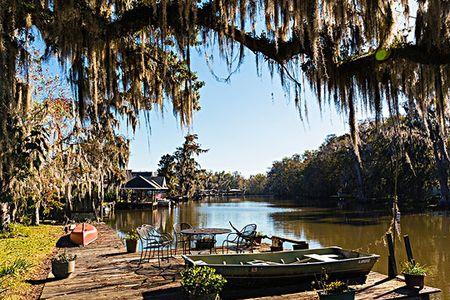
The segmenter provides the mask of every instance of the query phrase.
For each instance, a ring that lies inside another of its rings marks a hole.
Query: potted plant
[[[75,265],[76,255],[67,254],[66,252],[59,254],[55,257],[52,260],[52,272],[56,279],[66,278],[69,277],[71,273],[75,272]]]
[[[339,280],[328,281],[329,277],[324,268],[322,271],[321,277],[316,283],[312,283],[319,287],[318,295],[320,300],[355,300],[355,289],[349,288],[347,283]]]
[[[125,240],[127,253],[136,253],[137,251],[137,244],[139,239],[139,235],[137,233],[135,229],[131,229],[125,236]]]
[[[403,264],[403,268],[402,273],[405,279],[405,282],[408,288],[421,289],[424,287],[424,283],[425,277],[426,276],[428,272],[428,268],[415,262],[406,262]]]
[[[185,292],[190,299],[201,300],[211,300],[220,299],[219,294],[226,283],[226,279],[219,274],[215,274],[215,269],[205,266],[197,266],[195,267],[188,268],[180,272],[181,278],[181,284]]]
[[[266,237],[262,232],[257,232],[255,236],[254,242],[258,245],[260,245],[262,241],[263,238]]]

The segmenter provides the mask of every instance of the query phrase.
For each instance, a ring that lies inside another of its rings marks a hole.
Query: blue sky
[[[190,128],[180,128],[178,120],[173,116],[171,107],[166,104],[164,116],[156,111],[151,113],[151,134],[143,123],[134,136],[130,132],[129,136],[132,140],[129,168],[136,170],[156,170],[159,159],[162,155],[173,152],[183,141],[183,137],[189,132],[198,134],[200,144],[210,151],[198,158],[203,168],[215,171],[237,171],[246,176],[267,171],[273,161],[310,149],[316,149],[323,141],[328,134],[341,134],[348,131],[344,117],[338,115],[333,107],[325,106],[320,113],[314,94],[308,92],[302,98],[308,102],[308,120],[301,121],[293,100],[285,96],[277,76],[272,80],[267,69],[263,68],[262,77],[257,76],[253,54],[248,54],[239,72],[233,75],[229,84],[217,81],[211,73],[204,59],[198,55],[193,58],[192,67],[206,84],[201,91],[201,110],[195,113],[193,124]],[[224,67],[219,64],[219,69]]]
[[[177,119],[173,116],[171,104],[166,104],[163,116],[158,109],[152,112],[150,120],[151,133],[143,121],[134,134],[128,130],[124,121],[121,131],[131,140],[131,153],[128,168],[135,170],[156,170],[160,156],[172,152],[183,143],[185,135],[190,132],[198,134],[200,144],[210,151],[198,157],[202,168],[215,171],[237,171],[245,176],[266,172],[274,161],[306,150],[317,149],[328,134],[341,134],[347,132],[346,117],[338,115],[333,107],[325,105],[320,112],[315,95],[309,92],[302,96],[302,101],[307,101],[308,111],[308,119],[301,120],[293,100],[285,95],[277,75],[272,79],[267,68],[263,66],[261,77],[257,76],[254,55],[248,52],[239,71],[232,76],[230,84],[216,80],[202,55],[194,52],[192,59],[192,69],[198,73],[199,79],[204,81],[205,85],[201,90],[201,110],[195,113],[191,128],[181,128]],[[221,73],[225,78],[227,74],[223,63],[216,57],[216,64],[212,67],[215,73]],[[56,59],[52,58],[48,64],[52,73],[61,72]],[[44,45],[40,40],[37,45],[43,51]]]

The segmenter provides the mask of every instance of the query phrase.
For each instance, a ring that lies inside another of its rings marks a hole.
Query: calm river
[[[228,199],[214,199],[203,202],[191,202],[169,209],[160,209],[152,211],[116,211],[113,225],[121,232],[134,228],[142,224],[153,224],[165,231],[171,232],[173,224],[179,222],[186,222],[199,227],[221,227],[230,228],[229,221],[239,228],[249,223],[257,224],[258,230],[268,235],[277,235],[299,239],[309,242],[311,248],[335,245],[350,249],[356,249],[381,255],[381,259],[375,266],[374,270],[387,274],[387,249],[383,240],[386,231],[389,227],[390,221],[388,217],[374,215],[368,216],[349,211],[333,211],[325,209],[300,207],[293,202],[264,198],[232,198]],[[401,217],[401,234],[409,234],[415,259],[431,268],[432,274],[427,277],[427,284],[440,288],[443,292],[441,299],[450,300],[450,214],[427,214],[405,215]],[[399,264],[406,259],[402,240],[396,239],[397,260]]]

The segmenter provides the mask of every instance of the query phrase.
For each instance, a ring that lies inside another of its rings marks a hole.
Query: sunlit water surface
[[[230,228],[229,221],[239,228],[250,223],[257,224],[258,230],[269,236],[274,235],[284,236],[307,241],[311,248],[335,245],[350,249],[355,249],[381,255],[380,261],[375,265],[374,270],[387,274],[387,249],[384,243],[383,238],[390,224],[390,218],[380,214],[373,213],[363,215],[350,211],[333,211],[328,209],[305,207],[301,207],[293,201],[278,200],[266,198],[234,198],[230,199],[214,199],[202,202],[189,202],[170,209],[166,208],[150,211],[137,210],[133,211],[116,211],[112,224],[121,233],[144,224],[151,224],[155,225],[165,232],[172,232],[173,223],[186,222],[198,227],[215,227]],[[401,217],[401,233],[410,235],[415,260],[432,268],[432,274],[427,279],[426,283],[442,289],[442,299],[450,300],[450,213],[429,213],[425,214],[405,215]],[[399,264],[405,260],[405,252],[402,240],[396,239],[397,260]],[[219,244],[225,236],[218,236]]]

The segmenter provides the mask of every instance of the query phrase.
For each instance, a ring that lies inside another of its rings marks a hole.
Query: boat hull
[[[379,257],[378,255],[368,254],[345,250],[338,247],[331,247],[327,248],[264,253],[232,254],[203,256],[188,255],[183,257],[187,266],[202,265],[206,265],[215,269],[217,273],[223,275],[231,285],[261,285],[271,283],[304,285],[304,289],[311,288],[311,281],[316,281],[321,275],[324,269],[331,279],[342,279],[352,283],[359,284],[364,283],[368,274]],[[318,254],[322,256],[330,255],[340,257],[326,261],[317,261],[313,259],[305,263],[298,262],[307,259],[306,256],[311,255]],[[271,264],[265,265],[261,264],[257,265],[249,263],[260,260],[271,262]]]
[[[77,225],[70,235],[70,239],[74,244],[85,246],[93,242],[97,239],[98,235],[97,229],[92,225],[87,223],[83,223]]]

